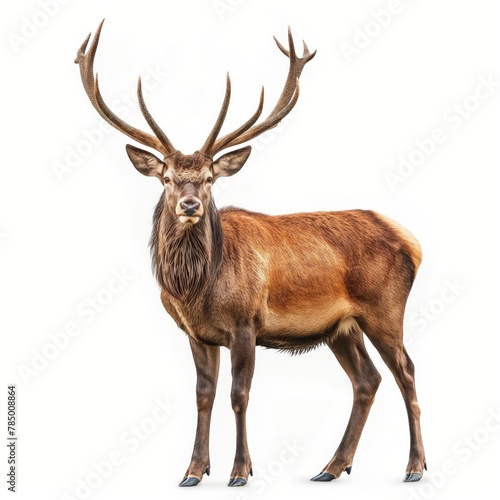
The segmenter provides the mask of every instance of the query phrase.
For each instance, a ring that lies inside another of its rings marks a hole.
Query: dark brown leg
[[[220,348],[218,347],[204,345],[190,338],[190,343],[197,373],[197,382],[196,389],[198,416],[197,428],[193,452],[191,462],[181,483],[180,486],[195,486],[200,482],[204,473],[209,475],[210,471],[209,446],[209,440],[210,424],[213,402],[215,397],[219,368]]]
[[[404,479],[405,482],[412,482],[420,480],[423,474],[424,467],[426,470],[425,456],[420,425],[420,410],[417,399],[414,375],[414,366],[403,344],[402,337],[402,331],[398,331],[396,339],[390,337],[390,335],[383,331],[367,330],[367,335],[393,374],[400,389],[404,400],[408,415],[410,434],[410,447],[409,460]]]
[[[345,432],[340,444],[333,457],[321,473],[314,477],[312,481],[330,481],[339,477],[343,471],[350,473],[355,452],[378,387],[381,381],[381,377],[371,360],[364,345],[363,334],[360,330],[354,329],[347,335],[340,334],[328,344],[351,381],[353,388],[353,405],[350,418]]]
[[[248,404],[250,388],[254,370],[255,360],[255,338],[250,329],[241,329],[234,337],[231,341],[230,349],[232,368],[232,379],[231,400],[236,422],[237,439],[235,459],[228,486],[242,486],[246,484],[248,479],[248,474],[252,475],[252,466],[248,447],[246,429],[246,413]]]

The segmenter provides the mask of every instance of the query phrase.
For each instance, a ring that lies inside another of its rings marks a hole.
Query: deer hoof
[[[229,487],[238,487],[243,486],[247,484],[247,480],[243,478],[239,477],[237,477],[230,480],[228,484]]]
[[[415,482],[419,481],[422,477],[422,474],[417,472],[413,473],[409,473],[405,475],[404,482]]]
[[[337,478],[332,474],[327,472],[323,472],[311,478],[311,481],[328,482],[333,480]]]
[[[181,482],[179,485],[181,487],[190,487],[195,486],[200,483],[200,479],[199,479],[196,477],[185,477]]]

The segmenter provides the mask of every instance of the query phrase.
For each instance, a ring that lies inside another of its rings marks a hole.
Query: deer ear
[[[164,163],[158,158],[154,154],[131,145],[126,145],[126,151],[129,158],[136,169],[145,176],[156,176],[161,179],[164,168]]]
[[[215,178],[223,176],[231,176],[238,172],[243,167],[251,152],[251,146],[246,146],[246,147],[227,153],[216,160],[213,164],[213,170]]]

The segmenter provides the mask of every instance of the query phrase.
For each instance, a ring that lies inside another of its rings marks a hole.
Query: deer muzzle
[[[203,215],[203,207],[201,201],[197,198],[193,196],[185,196],[179,200],[177,205],[176,212],[179,218],[181,223],[186,224],[194,224],[198,222],[200,217]]]

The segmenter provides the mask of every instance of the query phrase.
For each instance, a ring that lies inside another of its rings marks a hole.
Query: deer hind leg
[[[381,326],[378,320],[372,324],[368,322],[365,332],[368,337],[394,376],[402,394],[408,415],[410,435],[410,445],[409,460],[404,479],[405,482],[412,482],[420,480],[426,467],[425,456],[420,424],[420,410],[417,399],[414,372],[414,366],[403,344],[403,335],[402,326],[390,328],[386,325]]]
[[[330,481],[339,477],[344,470],[350,475],[354,455],[378,387],[381,381],[381,377],[370,358],[365,347],[362,332],[356,324],[347,334],[341,333],[334,336],[328,345],[347,374],[353,386],[353,404],[350,418],[344,435],[333,457],[320,474],[312,478],[313,481]]]

